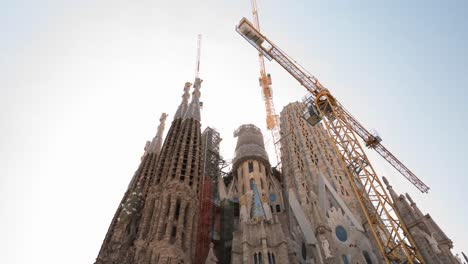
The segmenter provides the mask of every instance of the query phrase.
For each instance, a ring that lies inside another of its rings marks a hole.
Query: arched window
[[[347,239],[347,234],[346,229],[342,226],[340,225],[335,228],[335,233],[337,237],[340,241],[345,242]]]
[[[261,252],[258,253],[259,264],[263,264],[263,260]]]
[[[181,202],[179,198],[176,203],[175,216],[175,220],[178,220],[180,214],[180,210]]]
[[[258,264],[257,253],[255,253],[254,256],[254,264]]]
[[[268,252],[268,264],[272,264],[272,260],[270,252]]]
[[[273,252],[271,255],[272,255],[272,264],[276,264],[275,256]]]
[[[174,244],[175,242],[175,240],[177,232],[177,226],[173,225],[175,226],[172,226],[170,241],[171,244]]]
[[[372,264],[372,261],[370,256],[368,252],[367,251],[363,251],[363,255],[366,261],[366,264]]]
[[[301,251],[303,260],[307,260],[307,250],[306,245],[303,241]]]
[[[276,195],[272,193],[272,195],[271,193],[269,197],[271,202],[275,202],[276,200]]]
[[[253,172],[254,171],[253,162],[251,161],[248,162],[248,167],[249,173]]]
[[[349,261],[346,255],[342,255],[343,264],[349,264]]]

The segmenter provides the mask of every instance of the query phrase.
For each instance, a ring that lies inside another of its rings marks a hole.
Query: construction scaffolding
[[[242,161],[253,156],[263,160],[269,164],[269,160],[265,148],[264,144],[263,135],[258,127],[252,124],[246,124],[240,126],[234,133],[234,137],[238,137],[233,164],[234,168],[237,163]]]
[[[222,169],[227,168],[227,163],[221,156],[219,153],[219,148],[221,140],[222,140],[218,131],[213,128],[207,127],[202,134],[203,171],[204,171],[202,180],[200,196],[200,215],[198,229],[195,263],[200,264],[204,264],[212,241],[216,244],[216,240],[219,240],[219,220],[216,222],[216,215],[219,215],[219,202],[217,199],[217,182],[222,174]]]
[[[219,253],[219,263],[231,263],[232,242],[233,238],[233,232],[237,229],[237,225],[236,225],[239,221],[239,203],[226,199],[221,201],[220,208],[220,230]]]

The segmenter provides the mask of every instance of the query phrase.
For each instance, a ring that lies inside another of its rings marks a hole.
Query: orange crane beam
[[[363,138],[368,147],[375,148],[380,144],[380,139],[371,135],[355,118],[350,115],[325,87],[321,85],[317,78],[310,74],[296,63],[272,42],[259,32],[247,19],[243,18],[235,30],[250,43],[269,60],[275,60],[310,92],[307,101],[315,114],[310,120],[314,120],[313,124],[317,124],[322,119],[330,138],[334,141],[335,150],[340,154],[340,159],[366,218],[366,223],[377,243],[379,249],[387,264],[394,263],[424,263],[420,253],[388,194],[366,155],[358,140],[357,135]],[[418,179],[413,179],[413,175],[402,175],[406,176],[423,185],[415,185],[422,191],[429,190],[421,187],[426,186]],[[392,154],[390,159],[397,161]]]
[[[279,125],[279,117],[276,113],[273,100],[272,87],[271,89],[272,82],[270,74],[266,74],[265,64],[263,54],[259,51],[258,57],[260,68],[260,72],[259,83],[262,88],[262,92],[265,105],[266,113],[266,117],[267,129],[271,132],[277,163],[276,167],[279,171],[281,169],[280,162],[281,153]],[[260,29],[256,0],[251,0],[253,20],[255,29],[259,31]]]

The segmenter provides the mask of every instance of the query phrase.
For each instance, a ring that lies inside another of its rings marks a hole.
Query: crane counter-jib
[[[272,57],[265,51],[270,49],[272,45],[263,47],[262,45],[265,43],[266,38],[257,30],[255,28],[246,18],[243,18],[240,22],[236,27],[236,31],[242,36],[250,43],[269,60],[272,61]]]

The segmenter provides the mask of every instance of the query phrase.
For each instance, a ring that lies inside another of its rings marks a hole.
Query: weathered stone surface
[[[270,166],[261,131],[253,125],[244,125],[234,134],[239,136],[233,161],[231,182],[226,186],[221,176],[217,180],[218,197],[213,198],[213,208],[218,210],[219,225],[225,227],[228,232],[220,232],[216,246],[210,245],[209,251],[195,261],[198,222],[200,214],[200,187],[203,168],[201,141],[199,101],[201,80],[195,80],[196,86],[192,96],[192,102],[188,104],[190,83],[186,83],[183,98],[160,151],[163,125],[158,128],[158,135],[147,145],[140,164],[114,216],[95,264],[186,264],[221,263],[232,264],[249,263],[253,264],[322,263],[332,264],[351,263],[384,263],[373,237],[365,228],[364,218],[339,159],[325,130],[320,124],[312,127],[301,116],[303,107],[301,103],[288,104],[281,113],[282,153],[282,174],[276,173]],[[451,252],[452,242],[428,213],[424,215],[410,196],[398,195],[385,179],[394,203],[420,251],[427,263],[454,264],[459,263]]]
[[[201,130],[198,99],[200,95],[200,88],[201,80],[196,80],[197,86],[194,92],[193,101],[188,108],[188,90],[191,83],[186,83],[182,102],[172,123],[161,151],[158,150],[162,134],[162,129],[158,129],[159,136],[155,137],[153,144],[147,147],[148,152],[144,155],[139,169],[123,199],[112,222],[96,261],[97,264],[126,263],[192,263],[194,256],[194,241],[196,241],[196,232],[199,209],[199,194],[200,178],[202,173],[201,140]],[[189,109],[191,114],[185,114]],[[161,121],[166,118],[163,114]]]

